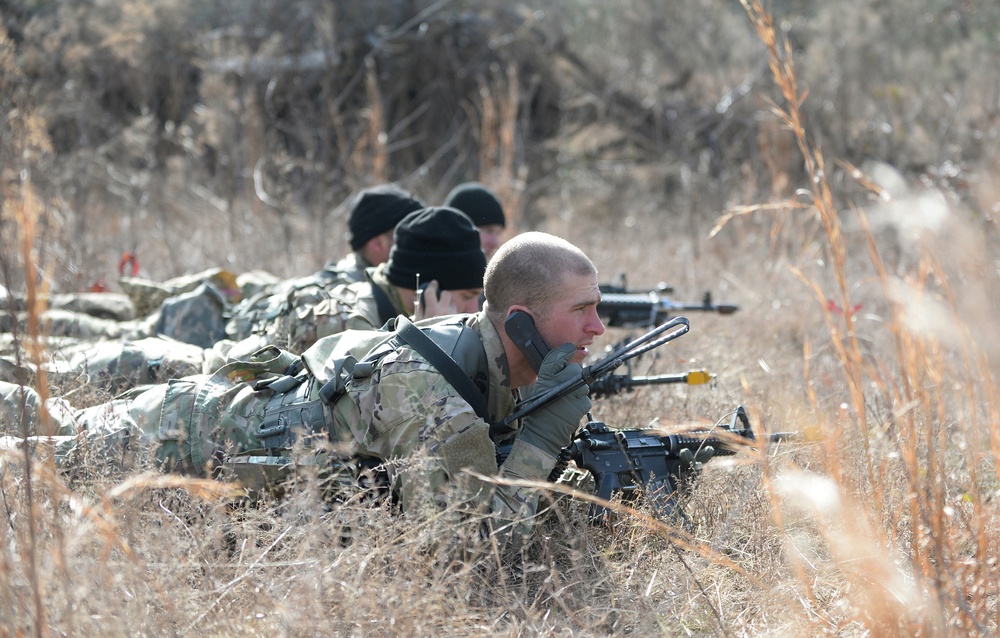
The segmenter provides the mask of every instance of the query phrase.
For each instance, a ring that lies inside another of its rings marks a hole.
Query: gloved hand
[[[714,456],[715,451],[713,446],[705,445],[698,448],[696,453],[687,448],[683,448],[679,451],[678,455],[683,464],[687,466],[686,469],[699,467],[710,460]]]
[[[578,388],[525,417],[517,439],[532,445],[554,457],[558,456],[562,448],[569,444],[581,419],[591,408],[588,386],[582,382]],[[575,344],[567,343],[550,351],[543,360],[531,396],[535,396],[575,378],[580,378],[582,371],[582,365],[569,362],[576,351]]]

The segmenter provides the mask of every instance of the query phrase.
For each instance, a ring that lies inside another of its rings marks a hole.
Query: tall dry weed
[[[0,213],[0,232],[4,237],[4,248],[0,249],[0,271],[5,289],[12,290],[14,268],[19,264],[24,274],[25,302],[28,316],[25,334],[18,333],[12,294],[6,298],[16,348],[19,341],[25,343],[28,356],[37,367],[43,357],[41,316],[44,305],[45,277],[37,258],[36,231],[43,204],[34,186],[33,171],[51,150],[42,122],[33,111],[27,97],[24,80],[15,64],[15,46],[4,27],[0,26],[0,118],[0,136],[3,140],[0,150],[0,187],[2,194]],[[46,608],[44,602],[44,585],[40,572],[40,561],[44,545],[39,537],[43,518],[38,501],[38,488],[32,478],[36,462],[26,445],[20,457],[25,467],[23,497],[27,514],[23,526],[18,520],[19,534],[13,524],[14,514],[8,506],[6,519],[15,535],[21,541],[4,562],[16,557],[24,567],[30,595],[17,597],[32,617],[36,635],[43,636],[46,623]],[[36,377],[36,390],[40,398],[38,428],[43,435],[50,432],[45,404],[48,393],[44,373]],[[26,439],[30,435],[25,394],[22,390],[20,430],[17,434]],[[7,504],[18,492],[2,473],[0,489]],[[14,255],[6,250],[9,245],[17,245]],[[48,469],[43,457],[40,469]],[[17,238],[8,245],[7,237]],[[4,430],[13,431],[8,423]]]
[[[824,233],[824,272],[819,276],[792,269],[816,299],[815,312],[825,323],[829,341],[821,347],[832,353],[842,372],[837,400],[818,396],[811,382],[806,390],[821,433],[819,438],[823,451],[821,471],[801,472],[790,466],[768,477],[776,515],[801,592],[800,612],[815,632],[847,631],[852,624],[873,635],[944,635],[955,631],[974,635],[996,627],[997,578],[989,550],[997,544],[996,514],[991,506],[995,484],[997,414],[989,348],[975,338],[981,328],[970,323],[949,280],[969,273],[942,266],[940,249],[983,252],[982,242],[965,235],[959,243],[942,226],[924,224],[916,271],[895,273],[886,268],[865,209],[857,205],[837,206],[830,184],[834,170],[810,136],[800,110],[808,95],[797,83],[791,45],[780,37],[770,14],[756,0],[741,1],[769,54],[769,69],[782,99],[771,110],[795,137],[809,183],[776,209],[793,212],[792,224],[817,220]],[[854,293],[864,283],[853,278],[867,270],[866,280],[877,282],[883,295],[876,324],[863,314]],[[835,594],[840,612],[831,614],[817,583],[841,582]],[[951,224],[966,224],[961,214],[938,202],[936,216],[946,216]],[[816,352],[807,339],[803,351],[807,384]],[[848,175],[877,191],[860,169],[841,163]],[[988,295],[996,285],[992,277],[971,293]],[[844,217],[854,217],[851,231],[845,230]],[[732,215],[755,212],[745,207]]]
[[[503,77],[489,84],[482,80],[480,92],[480,153],[479,162],[480,180],[496,190],[507,219],[507,235],[519,233],[524,206],[528,169],[520,149],[523,142],[519,132],[531,126],[519,118],[521,95],[520,79],[517,67],[508,63]]]

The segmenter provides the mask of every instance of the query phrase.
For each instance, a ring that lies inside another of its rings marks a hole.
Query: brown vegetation
[[[514,565],[464,542],[470,526],[446,515],[419,524],[362,502],[327,507],[308,480],[284,502],[237,510],[215,484],[153,475],[112,476],[99,471],[69,488],[47,460],[7,451],[0,465],[0,634],[406,635],[965,635],[997,632],[998,468],[996,205],[997,114],[995,33],[1000,13],[988,3],[774,3],[775,23],[761,7],[708,0],[667,8],[660,2],[540,2],[532,10],[499,2],[231,3],[137,2],[3,3],[8,36],[0,39],[0,163],[3,284],[37,298],[47,288],[69,292],[112,274],[123,249],[134,250],[152,278],[165,278],[213,265],[302,275],[342,252],[343,198],[358,187],[392,178],[434,203],[455,183],[477,177],[498,187],[522,229],[537,228],[563,235],[586,250],[608,278],[622,270],[636,287],[666,279],[685,297],[706,288],[743,306],[733,317],[692,316],[692,331],[646,363],[653,372],[705,366],[720,375],[714,388],[648,388],[595,403],[595,414],[616,427],[712,421],[740,402],[763,431],[801,430],[807,442],[769,448],[708,466],[685,506],[692,525],[683,531],[622,508],[611,528],[587,526],[582,500],[561,498]]]

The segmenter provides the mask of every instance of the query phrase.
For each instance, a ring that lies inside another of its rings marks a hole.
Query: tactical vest
[[[256,492],[280,492],[287,480],[306,465],[319,470],[334,490],[356,483],[365,469],[382,463],[377,459],[364,459],[344,452],[343,446],[354,442],[333,440],[331,406],[345,394],[353,381],[370,378],[384,356],[404,345],[412,347],[431,363],[474,409],[479,416],[488,422],[487,403],[489,372],[487,357],[478,334],[458,319],[446,318],[435,323],[422,321],[420,329],[402,317],[382,329],[367,331],[349,331],[321,339],[301,356],[301,365],[289,370],[290,374],[272,378],[261,384],[260,391],[274,393],[267,402],[255,434],[260,443],[260,448],[229,457],[222,463],[224,474]],[[308,448],[309,454],[292,453],[294,448]]]

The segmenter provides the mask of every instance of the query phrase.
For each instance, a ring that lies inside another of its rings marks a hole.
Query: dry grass
[[[681,291],[706,287],[743,305],[736,317],[692,316],[692,332],[643,363],[651,373],[706,366],[720,375],[713,388],[645,388],[597,403],[594,413],[614,426],[712,421],[737,403],[748,405],[753,422],[766,431],[801,430],[806,442],[763,447],[708,466],[685,504],[691,525],[681,530],[621,506],[609,528],[586,524],[587,501],[539,486],[553,502],[525,551],[511,560],[475,540],[475,524],[450,511],[419,521],[359,499],[332,508],[308,479],[284,501],[241,507],[220,483],[146,473],[114,475],[99,467],[70,487],[48,458],[11,450],[0,456],[0,635],[576,635],[748,635],[927,636],[995,633],[998,627],[998,517],[995,497],[1000,486],[995,303],[998,291],[992,226],[920,184],[893,193],[851,163],[829,161],[812,137],[800,109],[810,99],[798,85],[793,52],[757,0],[742,3],[765,48],[777,93],[769,114],[790,135],[807,177],[792,198],[730,209],[708,239],[681,233],[639,197],[590,174],[567,175],[564,192],[542,203],[558,211],[544,226],[584,247],[603,271],[627,271],[636,287],[668,278]],[[57,205],[36,195],[30,173],[45,162],[46,149],[23,95],[1,91],[22,116],[4,120],[3,164],[2,268],[45,272],[37,221]],[[520,80],[505,68],[482,102],[483,177],[513,202],[523,202],[511,120]],[[385,170],[381,114],[374,107],[355,165]],[[25,277],[29,306],[37,313],[35,277]],[[372,75],[365,75],[368,97],[376,105],[380,88]],[[0,50],[0,81],[15,72]],[[30,323],[25,344],[37,343],[41,327]],[[779,174],[786,158],[762,165]],[[604,339],[611,343],[627,331],[613,330]]]

